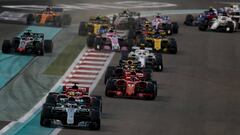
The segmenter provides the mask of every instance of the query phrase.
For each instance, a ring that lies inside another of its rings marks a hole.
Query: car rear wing
[[[139,50],[142,49],[138,46],[133,46],[132,48],[133,52],[135,50]],[[144,47],[144,50],[150,51],[154,50],[152,48],[148,47]]]
[[[74,92],[81,92],[83,96],[84,95],[89,95],[89,87],[82,87],[78,86],[80,87],[76,89],[72,88],[72,86],[67,85],[69,86],[64,85],[63,87],[63,91],[65,92],[69,91]]]

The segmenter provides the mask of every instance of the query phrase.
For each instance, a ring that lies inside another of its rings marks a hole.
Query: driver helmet
[[[110,27],[108,31],[109,32],[114,32],[114,31],[113,27]]]
[[[78,89],[77,83],[74,83],[74,86],[73,84],[72,89]]]
[[[145,44],[141,43],[140,45],[140,49],[145,49]]]

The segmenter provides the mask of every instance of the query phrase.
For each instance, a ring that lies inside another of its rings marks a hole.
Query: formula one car
[[[49,6],[47,8],[35,14],[29,14],[27,18],[27,24],[31,24],[44,25],[48,25],[52,26],[61,27],[65,25],[70,25],[71,23],[72,18],[71,17],[69,14],[63,14],[63,10],[64,9],[55,7]]]
[[[136,45],[140,46],[142,44],[148,47],[152,48],[153,51],[156,52],[168,53],[175,54],[177,53],[177,43],[175,39],[167,37],[165,32],[163,31],[143,31],[145,32],[140,32],[136,35],[135,40]]]
[[[107,80],[110,78],[114,78],[123,79],[127,76],[129,76],[132,72],[136,73],[136,77],[137,76],[139,80],[146,81],[151,81],[151,76],[152,70],[146,69],[141,68],[141,63],[139,61],[135,60],[120,60],[119,64],[120,65],[115,67],[113,66],[109,66],[105,74],[104,82],[106,85]]]
[[[161,30],[165,31],[167,35],[175,34],[179,33],[178,32],[179,27],[177,22],[173,22],[170,18],[169,16],[162,16],[158,15],[154,17],[152,21],[152,26],[156,31]]]
[[[219,14],[217,10],[218,9],[213,8],[209,8],[209,10],[205,11],[204,12],[199,14],[198,16],[194,17],[193,15],[189,14],[187,15],[185,19],[184,24],[188,26],[197,26],[202,22],[206,21],[210,21],[214,18],[217,18],[218,14]]]
[[[87,34],[94,35],[101,34],[107,32],[107,31],[110,27],[111,26],[110,19],[106,16],[97,16],[95,17],[90,17],[89,22],[80,22],[79,29],[79,35],[84,36],[89,35]]]
[[[136,12],[132,12],[128,10],[124,10],[121,14],[120,12],[119,15],[114,18],[116,19],[113,19],[113,26],[119,36],[120,35],[121,37],[125,37],[130,40],[129,41],[130,46],[134,45],[133,44],[131,39],[130,41],[131,38],[132,40],[135,35],[135,33],[136,29],[140,29],[138,28],[139,26],[139,21],[138,21],[140,17],[140,13]]]
[[[43,106],[42,113],[41,111],[40,125],[46,127],[51,127],[52,124],[65,126],[70,127],[74,127],[89,128],[92,130],[99,130],[101,125],[101,112],[102,104],[101,97],[97,96],[89,96],[82,94],[87,91],[88,91],[87,88],[64,88],[65,90],[61,93],[49,93]]]
[[[129,46],[127,41],[128,40],[124,38],[126,37],[121,37],[112,29],[110,29],[107,33],[99,35],[89,35],[87,39],[87,43],[88,47],[93,47],[97,50],[104,50],[121,51],[128,51],[130,47]]]
[[[125,60],[135,60],[139,62],[141,68],[148,68],[152,69],[156,71],[162,71],[163,69],[163,62],[161,53],[152,53],[152,48],[142,47],[143,45],[141,47],[137,47],[137,46],[132,47],[132,51],[129,53],[122,53],[122,59],[120,61],[120,66],[122,61],[123,63],[124,61]]]
[[[198,27],[200,29],[198,30],[204,31],[209,30],[221,32],[228,32],[230,33],[236,31],[238,29],[239,29],[238,23],[231,18],[232,17],[224,16],[218,16],[217,19],[214,19],[210,21],[205,20],[207,21],[205,21],[200,23]]]
[[[138,76],[145,76],[143,75],[139,75],[143,73],[139,73],[132,71],[127,71],[129,70],[125,71],[124,76],[123,78],[110,78],[108,79],[106,84],[105,95],[109,97],[115,97],[113,96],[120,97],[136,98],[143,99],[153,100],[156,98],[157,94],[157,85],[156,81],[144,81]]]
[[[32,31],[28,30],[18,37],[15,37],[11,40],[13,41],[8,40],[4,40],[2,46],[2,52],[5,53],[10,53],[17,52],[23,54],[35,54],[39,56],[45,55],[43,54],[46,53],[51,53],[53,48],[53,44],[52,40],[45,40],[44,38],[44,34],[42,33],[33,33]]]

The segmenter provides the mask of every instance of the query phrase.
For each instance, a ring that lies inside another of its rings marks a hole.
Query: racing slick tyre
[[[154,90],[155,98],[157,95],[157,87],[158,89],[157,82],[156,81],[152,81],[152,82],[154,85]]]
[[[57,97],[58,93],[52,92],[50,93],[49,93],[46,99],[46,102],[44,103],[51,105],[56,105],[57,101]]]
[[[203,21],[205,22],[202,22],[199,24],[198,29],[201,31],[206,31],[208,28],[208,21]]]
[[[11,50],[12,48],[10,40],[4,40],[2,46],[2,53],[7,53],[5,54],[11,53]]]
[[[40,23],[41,19],[41,15],[37,15],[35,19],[36,23]]]
[[[90,130],[100,130],[101,124],[101,122],[100,113],[96,111],[97,112],[92,113],[93,120],[92,120],[90,125],[89,126]]]
[[[173,33],[173,28],[171,24],[166,24],[164,25],[163,25],[163,29],[164,29],[167,35],[172,35]],[[161,25],[162,25],[162,24],[158,24]],[[161,27],[160,25],[159,27]]]
[[[28,14],[26,20],[26,24],[29,25],[33,24],[34,20],[34,15],[32,14]]]
[[[62,18],[63,22],[63,25],[71,25],[72,19],[70,15],[68,14],[64,14]]]
[[[100,96],[94,96],[97,98],[93,100],[93,104],[92,107],[97,110],[99,110],[102,114],[102,97]]]
[[[104,83],[105,85],[107,82],[107,81],[109,78],[114,76],[115,67],[113,66],[108,66],[108,67],[105,74]]]
[[[88,33],[88,28],[87,24],[88,26],[87,22],[80,22],[78,34],[81,36],[86,36]]]
[[[40,125],[44,127],[50,127],[52,123],[50,119],[49,119],[51,115],[51,108],[54,107],[52,104],[45,103],[43,106],[43,108],[41,114],[40,121]]]
[[[226,32],[230,33],[234,32],[234,26],[233,22],[227,22],[226,27]]]
[[[152,71],[153,70],[145,69],[144,70],[144,80],[146,81],[150,81],[152,76],[151,77]]]
[[[122,52],[121,55],[121,60],[127,60],[128,58],[129,53],[127,52]]]
[[[14,37],[12,40],[12,47],[16,50],[20,44],[20,38],[18,37]]]
[[[168,49],[169,53],[174,54],[176,54],[178,50],[177,49],[177,43],[175,39],[173,38],[168,39],[170,40],[168,47]]]
[[[57,27],[62,27],[63,22],[63,18],[62,20],[61,16],[56,16],[54,20],[54,25]]]
[[[47,53],[52,53],[53,48],[53,44],[52,40],[44,40],[44,51]]]
[[[37,56],[43,56],[44,54],[44,47],[43,43],[42,43],[38,41],[34,42],[33,43],[35,47],[35,52]]]
[[[135,32],[136,28],[136,22],[134,18],[128,18],[128,24],[127,24],[129,29],[133,29]]]
[[[155,53],[156,61],[156,66],[155,70],[160,72],[163,71],[163,66],[162,57],[161,53]]]
[[[94,39],[94,46],[95,50],[102,50],[103,48],[103,43],[101,38],[97,37]]]
[[[108,79],[106,83],[105,94],[105,96],[109,97],[113,97],[114,95],[111,93],[108,92],[115,88],[114,83],[115,82],[111,79]]]
[[[120,47],[120,51],[126,51],[124,52],[129,51],[129,47],[128,43],[124,40],[119,40],[121,39],[118,40]]]
[[[193,24],[194,19],[193,15],[189,14],[186,16],[186,18],[184,22],[184,24],[188,26],[192,26]]]
[[[156,96],[156,91],[155,84],[154,83],[150,83],[148,84],[146,89],[149,91],[151,91],[152,96],[151,97],[147,97],[146,100],[155,100]]]
[[[94,35],[89,35],[87,38],[87,46],[90,48],[94,47],[94,43],[95,37]]]
[[[172,32],[175,34],[179,33],[178,32],[179,27],[177,22],[172,22]]]

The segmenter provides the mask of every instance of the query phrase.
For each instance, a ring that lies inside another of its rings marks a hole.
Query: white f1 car
[[[205,21],[201,22],[199,26],[199,30],[204,31],[209,30],[223,32],[232,32],[236,31],[239,27],[237,22],[230,17],[226,16],[218,16],[217,18],[210,21]]]
[[[163,66],[162,57],[161,53],[152,53],[152,48],[149,48],[145,47],[144,49],[139,47],[134,47],[136,46],[132,47],[132,51],[129,53],[128,54],[124,53],[123,52],[122,59],[121,61],[120,59],[120,66],[122,61],[123,62],[125,60],[129,60],[127,59],[133,60],[137,60],[141,66],[139,67],[144,68],[151,68],[155,70],[156,71],[161,71],[163,70]]]

